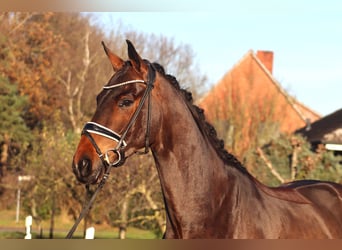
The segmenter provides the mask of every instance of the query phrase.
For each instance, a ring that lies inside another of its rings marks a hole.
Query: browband
[[[145,81],[143,80],[128,80],[130,81],[126,81],[118,84],[112,85],[107,86],[109,85],[107,85],[103,86],[103,89],[110,89],[119,87],[133,83],[145,83]]]

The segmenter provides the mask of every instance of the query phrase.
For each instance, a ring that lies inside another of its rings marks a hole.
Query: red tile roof
[[[313,122],[322,117],[291,96],[284,90],[276,79],[272,76],[273,52],[267,51],[259,51],[257,55],[252,51],[250,51],[229,71],[223,77],[213,88],[209,93],[200,100],[198,104],[205,110],[206,117],[212,122],[216,119],[223,120],[228,120],[232,111],[237,112],[243,112],[246,126],[250,126],[253,121],[257,118],[262,121],[270,120],[279,123],[280,130],[284,132],[292,132],[299,128],[305,126],[308,119]]]

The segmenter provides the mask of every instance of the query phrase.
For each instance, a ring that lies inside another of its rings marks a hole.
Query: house
[[[225,140],[225,144],[227,149],[239,157],[244,157],[246,152],[251,148],[267,142],[276,136],[279,131],[289,134],[302,127],[311,124],[320,118],[320,115],[304,105],[286,92],[272,74],[274,53],[271,51],[258,51],[255,53],[251,50],[230,70],[221,79],[206,95],[197,102],[200,107],[204,109],[206,117],[216,128],[220,137]]]
[[[324,144],[326,149],[334,151],[337,153],[342,154],[342,109],[340,109],[316,121],[308,126],[305,126],[297,130],[296,133],[303,135],[311,144],[315,148],[319,144]]]
[[[291,133],[300,128],[319,119],[320,115],[304,105],[286,92],[272,74],[273,66],[273,52],[269,51],[259,51],[255,53],[251,50],[229,71],[223,77],[213,88],[208,94],[201,99],[198,103],[205,111],[207,118],[212,121],[216,119],[222,120],[229,119],[231,110],[245,113],[245,122],[248,126],[253,120],[253,116],[258,115],[261,121],[269,119],[278,123],[281,131]]]

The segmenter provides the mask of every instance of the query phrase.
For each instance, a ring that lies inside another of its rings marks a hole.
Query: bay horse
[[[125,61],[115,54],[102,42],[104,49],[115,72],[97,97],[97,108],[91,121],[85,124],[80,141],[73,158],[72,168],[77,179],[87,185],[99,183],[108,168],[122,165],[126,159],[145,148],[145,152],[151,149],[159,176],[166,209],[166,227],[165,238],[266,238],[270,239],[281,238],[295,238],[299,239],[318,238],[342,238],[342,185],[330,182],[306,180],[297,181],[273,188],[266,186],[253,177],[236,158],[225,150],[223,141],[218,138],[214,127],[206,121],[203,110],[193,104],[191,93],[181,88],[175,77],[165,73],[162,66],[141,58],[131,42],[127,40],[129,60]]]

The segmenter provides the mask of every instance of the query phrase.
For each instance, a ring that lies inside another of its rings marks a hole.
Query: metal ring
[[[104,155],[104,159],[107,163],[109,165],[114,166],[118,165],[121,161],[122,160],[122,156],[119,150],[117,149],[110,149],[106,151]],[[110,161],[109,156],[110,158],[109,153],[112,152],[116,154],[117,156],[117,160],[113,162]]]

